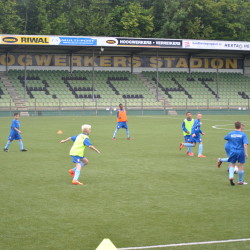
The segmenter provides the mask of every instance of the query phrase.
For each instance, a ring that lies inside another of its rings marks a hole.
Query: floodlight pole
[[[217,55],[216,62],[216,91],[217,97],[216,98],[218,102],[219,98],[219,94],[218,81],[218,76],[219,78],[218,72],[219,74],[218,65],[218,57]]]
[[[134,70],[133,69],[133,53],[131,53],[131,58],[130,56],[131,64],[131,72],[132,74]]]
[[[6,65],[6,74],[8,71],[8,52],[6,52],[6,56],[5,60],[6,64],[5,67]]]
[[[70,61],[70,72],[71,74],[73,70],[71,69],[73,69],[72,66],[72,58],[73,54],[71,52],[70,55],[70,59],[69,57]]]
[[[157,101],[159,101],[159,91],[158,87],[159,83],[159,79],[158,64],[158,49],[156,52],[157,61],[156,68],[156,76],[157,84],[156,91]]]
[[[188,73],[191,74],[191,60],[192,56],[188,56]]]
[[[27,53],[25,53],[25,59],[24,70],[25,68],[24,77],[24,101],[26,98],[26,86],[27,74],[26,70],[27,72]]]
[[[93,102],[95,100],[94,95],[94,88],[95,74],[95,72],[94,59],[95,53],[93,48],[92,61],[92,96]]]

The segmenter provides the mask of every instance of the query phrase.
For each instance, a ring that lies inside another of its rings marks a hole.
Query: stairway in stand
[[[156,100],[157,98],[157,89],[154,84],[152,84],[146,76],[144,76],[142,72],[136,72],[132,73],[134,74],[140,79],[141,79],[148,88],[155,96]],[[168,114],[171,115],[177,115],[177,112],[174,110],[173,109],[171,105],[165,98],[162,94],[158,92],[158,98],[160,102],[161,102],[163,106],[165,102],[166,107],[168,110]]]
[[[12,98],[12,99],[15,104],[17,112],[18,111],[20,111],[20,116],[29,116],[28,110],[25,103],[25,100],[22,98],[20,96],[9,79],[8,76],[9,75],[5,72],[0,72],[0,78],[7,90]]]

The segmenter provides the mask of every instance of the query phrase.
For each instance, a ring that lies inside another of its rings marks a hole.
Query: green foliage
[[[9,34],[18,34],[20,31],[21,27],[24,22],[24,21],[19,15],[16,2],[17,1],[7,0],[6,1],[0,0],[0,33]]]
[[[6,1],[0,0],[0,32],[12,34],[42,34],[57,35],[114,36],[144,37],[181,38],[204,39],[233,40],[241,40],[250,41],[250,1],[242,0],[177,0],[173,1],[159,0],[61,0],[8,0]]]
[[[113,34],[117,36],[130,37],[150,37],[154,27],[153,24],[153,17],[151,14],[151,10],[142,9],[144,8],[139,4],[141,3],[131,3],[125,7],[117,6],[111,14],[110,22],[112,26],[111,30],[113,30]]]

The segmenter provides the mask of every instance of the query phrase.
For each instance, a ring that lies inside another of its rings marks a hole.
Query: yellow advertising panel
[[[44,36],[14,36],[10,35],[8,36],[1,36],[1,43],[4,44],[14,44],[31,45],[49,45],[50,41],[50,37]]]

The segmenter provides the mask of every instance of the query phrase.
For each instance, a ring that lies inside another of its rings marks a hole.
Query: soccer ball
[[[236,165],[234,169],[234,174],[237,174],[238,172],[238,167]]]

